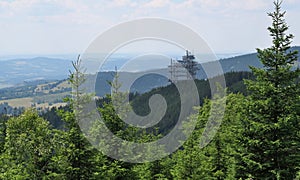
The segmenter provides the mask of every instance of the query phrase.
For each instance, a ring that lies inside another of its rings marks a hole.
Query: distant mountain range
[[[31,59],[18,59],[6,60],[0,61],[0,89],[10,85],[24,84],[24,82],[29,83],[27,82],[46,80],[57,80],[66,79],[69,73],[69,71],[72,67],[71,60],[52,58],[39,57]],[[164,86],[170,84],[167,78],[161,75],[151,73],[143,72],[134,73],[130,72],[122,72],[122,75],[131,81],[133,77],[139,77],[134,83],[130,90],[132,92],[136,91],[141,93],[146,92],[154,88]],[[249,54],[222,59],[219,61],[222,67],[224,73],[234,71],[250,71],[249,66],[262,67],[262,65],[257,57],[257,53]],[[99,72],[97,78],[97,83],[96,87],[98,95],[102,95],[111,91],[107,81],[112,81],[114,76],[114,72]],[[198,69],[200,69],[197,73],[197,79],[205,79],[206,76],[200,64]],[[154,70],[162,74],[169,73],[169,69],[165,68],[164,69]],[[291,48],[291,50],[298,50],[300,53],[300,46]],[[300,56],[299,54],[298,62],[300,62]],[[205,63],[207,64],[202,64],[202,66],[209,64],[210,63]]]
[[[121,80],[121,84],[131,84],[133,85],[128,89],[130,92],[134,92],[143,93],[150,91],[151,89],[166,86],[170,84],[169,79],[159,74],[168,74],[170,70],[166,68],[164,69],[160,69],[147,72],[131,73],[125,72],[121,72],[120,76],[122,81]],[[249,66],[252,66],[262,68],[263,66],[257,56],[257,53],[248,54],[229,58],[218,60],[223,70],[223,73],[234,72],[239,72],[243,71],[245,72],[250,71]],[[114,77],[114,72],[99,72],[97,78],[95,88],[98,96],[102,96],[105,94],[110,93],[111,89],[107,82],[108,81],[112,81]],[[213,63],[205,63],[203,64],[199,64],[199,69],[196,75],[197,79],[206,79],[207,76],[202,66],[210,67],[210,69],[214,68],[209,65]],[[300,47],[294,47],[290,50],[297,50],[300,52]],[[140,77],[136,81],[132,84],[132,81],[136,77]],[[300,53],[298,55],[298,65],[300,60]],[[155,74],[152,72],[158,72]],[[219,73],[215,75],[220,75]]]
[[[222,67],[224,72],[236,71],[250,71],[249,66],[252,66],[261,68],[263,67],[260,61],[257,56],[257,53],[250,53],[252,54],[247,54],[239,56],[223,59],[220,60],[220,63]],[[298,65],[300,62],[300,46],[296,46],[291,48],[291,51],[297,50],[299,52],[298,57]]]
[[[59,80],[67,78],[68,70],[72,68],[71,62],[70,60],[60,59],[41,57],[37,57],[32,59],[18,59],[6,60],[0,61],[0,88],[7,86],[15,85],[37,80]]]

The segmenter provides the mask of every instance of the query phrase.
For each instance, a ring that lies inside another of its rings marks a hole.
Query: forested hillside
[[[271,179],[300,179],[300,85],[299,81],[300,69],[295,64],[298,59],[298,52],[290,48],[294,36],[287,32],[289,28],[285,20],[285,14],[281,9],[281,1],[277,0],[274,2],[275,10],[268,14],[272,19],[272,23],[268,30],[272,39],[272,46],[265,49],[257,49],[258,57],[264,67],[256,67],[250,66],[251,72],[233,72],[225,74],[228,89],[223,89],[218,86],[218,91],[227,93],[226,98],[218,96],[211,98],[208,80],[196,80],[196,84],[200,98],[200,102],[195,108],[195,112],[188,115],[180,128],[184,129],[183,134],[187,139],[182,146],[172,153],[166,148],[160,152],[165,157],[158,160],[140,163],[133,163],[112,158],[107,152],[129,156],[133,153],[117,140],[111,141],[109,134],[102,134],[105,125],[116,136],[135,145],[136,149],[147,152],[146,156],[158,156],[152,153],[159,147],[139,148],[138,144],[156,141],[167,135],[172,128],[180,110],[178,92],[174,84],[164,87],[157,88],[147,93],[130,93],[131,104],[127,104],[122,110],[121,105],[128,94],[118,90],[121,86],[116,82],[111,82],[113,94],[97,100],[98,110],[104,122],[94,121],[82,132],[82,120],[86,120],[93,113],[82,115],[83,110],[82,106],[94,98],[94,94],[86,94],[79,88],[86,80],[86,75],[82,72],[80,58],[73,62],[73,70],[70,75],[69,80],[73,90],[72,98],[68,97],[64,99],[68,106],[61,108],[53,108],[50,114],[40,115],[35,108],[28,108],[20,115],[15,116],[4,114],[0,115],[0,179],[172,179]],[[137,114],[146,116],[150,111],[148,104],[149,98],[155,94],[161,94],[166,100],[168,109],[163,119],[158,125],[151,128],[136,127],[125,123],[121,117],[126,116],[127,108],[131,105]],[[210,122],[210,116],[217,117],[223,104],[227,105],[222,118],[215,118]],[[135,161],[145,157],[130,157]],[[207,132],[207,127],[213,127],[211,132]],[[107,145],[102,141],[108,141],[112,144]],[[212,132],[214,138],[208,139]],[[172,138],[176,141],[177,137]]]
[[[248,67],[250,66],[253,66],[259,68],[263,68],[263,64],[261,62],[258,57],[258,53],[253,53],[249,54],[223,59],[221,59],[220,62],[224,72],[237,71],[250,71],[252,70]],[[288,49],[291,51],[299,51],[300,49],[300,47],[299,46],[295,46]],[[300,62],[300,56],[298,53],[297,58],[298,56],[298,62],[295,63],[295,68]]]

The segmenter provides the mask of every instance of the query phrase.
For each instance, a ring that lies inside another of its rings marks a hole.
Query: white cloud
[[[32,52],[36,48],[41,47],[40,42],[51,42],[49,51],[59,47],[64,50],[67,49],[57,45],[53,42],[53,37],[43,35],[55,32],[66,42],[62,43],[70,46],[70,48],[77,50],[88,45],[92,39],[88,39],[102,32],[113,25],[121,22],[143,17],[160,17],[176,21],[187,25],[196,30],[208,40],[217,49],[237,49],[246,49],[253,48],[251,44],[260,43],[265,46],[267,38],[262,38],[265,34],[260,33],[266,31],[265,28],[269,25],[266,13],[273,9],[272,1],[268,0],[184,0],[180,1],[166,0],[111,0],[113,1],[97,0],[20,0],[10,1],[0,0],[0,39],[4,39],[5,44],[0,44],[0,53],[3,51],[24,49],[29,50],[28,41],[32,44]],[[300,32],[300,26],[296,17],[300,17],[299,0],[284,0],[283,4],[284,10],[288,10],[288,15],[294,15],[289,20],[293,28],[293,32]],[[230,45],[224,45],[229,41],[231,41]],[[68,33],[71,29],[75,34]],[[79,37],[75,42],[74,37]],[[90,33],[93,35],[87,35],[84,33]],[[258,38],[253,37],[256,33]],[[21,38],[16,38],[16,34]],[[18,39],[23,39],[23,43]],[[41,34],[36,37],[35,34]]]
[[[170,1],[168,0],[152,0],[148,2],[143,6],[146,8],[160,8],[165,7],[170,4]]]
[[[230,0],[232,1],[227,1],[226,5],[228,9],[235,10],[260,10],[264,9],[269,5],[270,1],[268,0],[249,0],[245,1],[237,0]]]
[[[116,6],[122,6],[130,4],[132,2],[129,0],[112,0],[114,1],[110,4],[114,4]]]

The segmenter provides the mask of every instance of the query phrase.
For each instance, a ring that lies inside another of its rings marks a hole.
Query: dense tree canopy
[[[295,65],[298,52],[290,49],[293,36],[287,33],[288,27],[284,18],[285,12],[281,12],[281,1],[275,0],[275,11],[268,14],[272,19],[272,25],[268,28],[273,43],[271,47],[263,50],[257,49],[263,68],[257,68],[251,67],[253,74],[244,72],[232,72],[225,75],[227,82],[228,89],[222,91],[227,91],[227,97],[210,99],[210,92],[208,80],[195,80],[201,100],[201,105],[195,108],[196,112],[188,117],[183,125],[187,131],[193,132],[186,142],[175,152],[162,159],[151,162],[137,164],[124,162],[107,156],[102,152],[93,147],[82,132],[78,124],[82,103],[91,99],[93,95],[83,93],[80,88],[86,77],[82,68],[80,58],[72,64],[75,70],[71,72],[69,79],[73,89],[72,98],[67,98],[68,105],[64,108],[54,109],[40,115],[35,109],[28,109],[21,114],[7,114],[7,108],[5,114],[0,116],[0,179],[167,179],[300,179],[300,86],[299,81],[300,71]],[[98,100],[97,105],[104,122],[96,121],[89,129],[88,136],[92,139],[107,138],[99,133],[105,125],[118,137],[128,141],[143,143],[154,141],[167,134],[176,122],[177,116],[180,111],[178,93],[174,84],[167,87],[157,88],[145,94],[131,94],[131,103],[122,107],[124,99],[128,94],[119,91],[120,84],[116,81],[111,83],[114,93]],[[139,115],[144,115],[150,112],[147,106],[148,98],[157,93],[163,95],[168,102],[168,109],[162,123],[151,129],[131,126],[122,121],[122,116],[126,116],[129,106],[133,107]],[[119,148],[122,144],[111,141],[111,150],[131,156],[130,150]],[[218,116],[220,112],[220,106],[226,103],[226,108],[224,116],[209,123],[208,118],[213,115]],[[207,138],[210,132],[205,131],[208,125],[215,134],[212,139]],[[147,151],[150,156],[154,156],[152,146]],[[202,146],[202,141],[210,141],[206,146]],[[192,123],[196,123],[196,129],[191,128]],[[99,140],[98,147],[103,146]],[[244,78],[248,79],[243,83]]]

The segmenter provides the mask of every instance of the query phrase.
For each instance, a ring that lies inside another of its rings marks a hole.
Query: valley
[[[67,73],[70,68],[71,70],[71,61],[63,59],[58,59],[38,57],[39,58],[27,59],[12,59],[14,60],[1,61],[0,74],[2,75],[0,79],[0,104],[7,102],[9,106],[16,107],[26,107],[24,108],[34,107],[43,109],[45,108],[58,107],[66,104],[62,102],[64,97],[70,96],[71,87],[67,79],[68,74]],[[144,94],[154,89],[171,85],[170,84],[169,80],[165,77],[157,74],[167,74],[170,71],[166,68],[144,72],[119,72],[123,79],[132,79],[132,77],[139,77],[132,85],[129,90],[132,93]],[[221,59],[219,61],[222,67],[224,73],[235,72],[246,72],[250,71],[249,66],[252,66],[262,68],[262,64],[257,57],[257,53],[254,53]],[[112,81],[116,73],[112,71],[98,72],[96,79],[95,91],[97,96],[102,97],[111,92],[110,86],[107,82]],[[206,76],[199,63],[199,69],[196,73],[197,80],[206,79]],[[292,50],[296,50],[300,51],[300,46],[290,48]],[[124,84],[130,83],[126,81],[121,82]],[[299,61],[295,66],[299,66]],[[94,76],[90,76],[90,78],[95,78]],[[14,84],[5,84],[14,82]],[[156,74],[152,72],[158,72]]]

